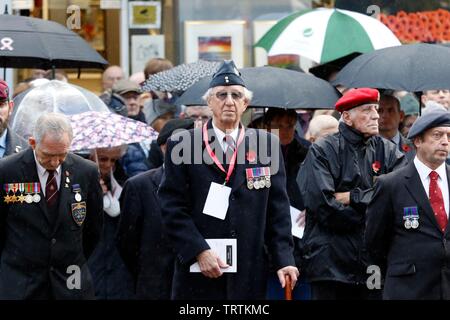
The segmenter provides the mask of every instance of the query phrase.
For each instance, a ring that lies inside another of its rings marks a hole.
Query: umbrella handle
[[[285,293],[285,300],[292,300],[292,295],[291,280],[290,275],[286,274],[285,277],[285,289],[284,287]]]
[[[94,151],[94,158],[95,162],[97,165],[99,175],[101,176],[100,168],[99,167],[99,163],[97,151],[97,148],[95,148]]]

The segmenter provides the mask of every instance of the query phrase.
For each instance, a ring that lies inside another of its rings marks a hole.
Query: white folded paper
[[[237,239],[205,239],[208,244],[213,251],[219,256],[221,260],[229,265],[229,267],[222,269],[222,272],[227,273],[237,273]],[[190,266],[190,272],[201,272],[199,265],[197,262]]]
[[[302,227],[299,226],[297,221],[300,215],[305,215],[305,210],[301,211],[291,206],[290,208],[291,220],[292,227],[291,230],[292,235],[301,239],[303,237],[305,226],[304,228],[304,224]]]

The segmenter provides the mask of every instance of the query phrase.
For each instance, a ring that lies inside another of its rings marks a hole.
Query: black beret
[[[172,119],[167,122],[161,130],[161,131],[158,136],[157,140],[157,144],[160,146],[166,143],[168,138],[170,137],[175,130],[180,129],[184,129],[188,130],[194,128],[194,120],[192,119]]]
[[[446,111],[435,111],[426,113],[419,117],[414,123],[410,129],[407,138],[411,139],[419,135],[423,132],[429,129],[436,127],[450,127],[450,112]]]
[[[216,73],[214,74],[209,86],[211,88],[218,86],[222,86],[239,85],[245,87],[245,83],[241,77],[241,74],[236,67],[232,60],[225,60],[221,65]]]

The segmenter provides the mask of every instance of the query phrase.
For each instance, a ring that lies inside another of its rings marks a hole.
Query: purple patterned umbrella
[[[71,150],[76,151],[99,148],[106,148],[139,142],[146,140],[150,141],[156,139],[158,135],[156,131],[145,123],[121,116],[117,114],[102,112],[90,111],[69,116],[72,125],[74,138],[72,142]]]

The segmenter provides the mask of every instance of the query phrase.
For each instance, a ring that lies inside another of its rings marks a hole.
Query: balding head
[[[314,142],[321,138],[334,133],[338,132],[338,126],[339,124],[337,119],[330,115],[319,115],[312,118],[310,122],[308,131],[307,136],[309,141]]]
[[[124,73],[121,67],[115,65],[108,67],[104,72],[102,78],[102,82],[103,90],[107,90],[111,89],[116,82],[122,79],[124,79]]]

